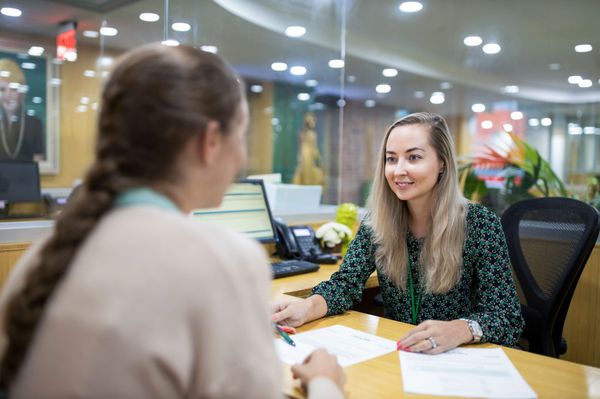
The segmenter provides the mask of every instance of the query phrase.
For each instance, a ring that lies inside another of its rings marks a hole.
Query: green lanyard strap
[[[416,325],[417,317],[419,313],[419,309],[421,301],[421,296],[422,292],[420,290],[415,304],[415,295],[414,291],[415,291],[413,284],[412,267],[410,255],[409,253],[408,258],[409,282],[409,287],[411,298],[412,322],[413,325]]]

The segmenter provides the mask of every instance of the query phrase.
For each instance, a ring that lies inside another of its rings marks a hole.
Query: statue
[[[314,130],[316,123],[315,116],[310,112],[306,112],[304,120],[304,127],[299,135],[299,146],[297,166],[293,179],[293,184],[310,185],[324,185],[324,174],[320,164],[320,154],[317,142],[317,136]]]

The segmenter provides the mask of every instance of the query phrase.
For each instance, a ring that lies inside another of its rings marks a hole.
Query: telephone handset
[[[278,255],[283,258],[307,260],[316,263],[332,264],[337,262],[337,257],[333,255],[323,253],[316,239],[313,229],[309,226],[288,226],[283,223],[278,221],[274,221],[275,226],[278,237],[276,246]]]

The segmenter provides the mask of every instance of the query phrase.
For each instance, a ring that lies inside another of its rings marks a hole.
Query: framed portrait
[[[37,161],[40,167],[40,172],[46,174],[56,174],[59,170],[58,145],[59,141],[58,120],[58,91],[57,82],[52,78],[54,66],[45,54],[33,55],[23,51],[4,49],[0,48],[0,160],[13,160],[17,161],[32,160]],[[30,49],[30,53],[36,53]]]

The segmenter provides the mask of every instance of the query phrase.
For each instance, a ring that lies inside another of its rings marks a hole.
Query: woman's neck
[[[431,205],[426,201],[408,201],[409,218],[408,222],[409,228],[413,236],[417,238],[423,238],[428,234],[431,223]]]

